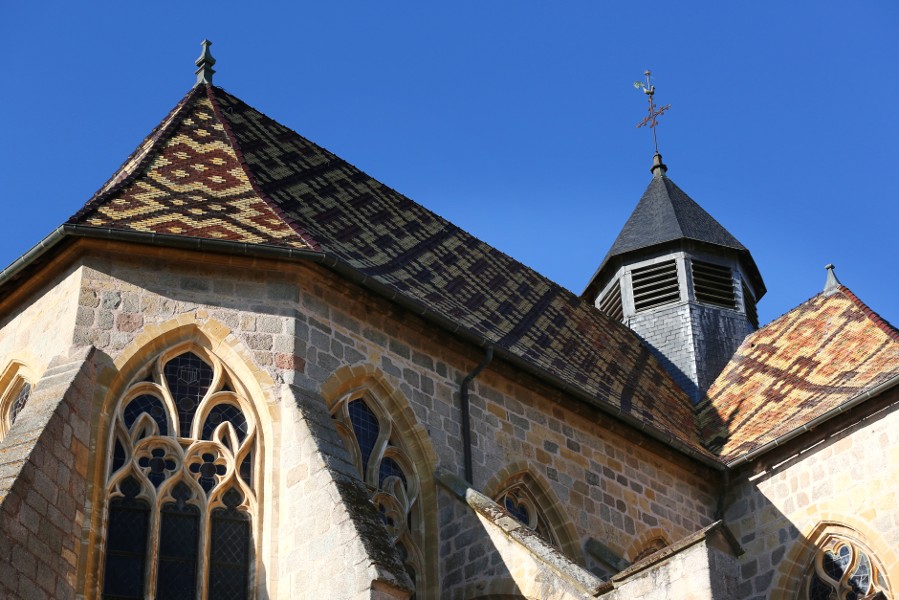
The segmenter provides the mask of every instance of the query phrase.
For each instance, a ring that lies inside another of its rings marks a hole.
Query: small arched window
[[[517,481],[503,489],[497,496],[495,501],[520,522],[540,535],[551,544],[558,547],[559,541],[540,505],[540,503],[525,481]]]
[[[28,401],[32,390],[32,384],[22,373],[22,369],[13,364],[7,371],[7,375],[3,378],[8,382],[0,397],[0,440],[4,439]]]
[[[151,597],[173,599],[243,600],[252,597],[254,567],[253,524],[256,520],[258,488],[258,431],[249,402],[238,393],[219,359],[198,350],[163,353],[124,392],[115,409],[106,486],[107,505],[105,563],[102,581],[103,598],[127,599]]]
[[[404,448],[392,420],[377,401],[368,393],[364,391],[347,395],[332,407],[331,412],[340,435],[353,460],[361,479],[369,489],[372,501],[380,513],[382,519],[396,545],[406,570],[417,590],[421,585],[421,577],[423,566],[422,511],[420,499],[420,481],[413,463]]]
[[[874,555],[858,542],[842,536],[829,536],[818,549],[806,576],[802,598],[806,600],[860,600],[873,597],[887,598],[883,595],[876,596],[880,592],[888,595],[888,588],[882,569]]]

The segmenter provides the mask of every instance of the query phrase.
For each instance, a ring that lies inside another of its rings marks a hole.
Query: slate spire
[[[654,348],[675,379],[697,403],[746,335],[759,325],[755,304],[766,292],[761,275],[748,249],[668,177],[661,155],[656,153],[653,160],[653,178],[582,295],[602,311],[629,326]]]

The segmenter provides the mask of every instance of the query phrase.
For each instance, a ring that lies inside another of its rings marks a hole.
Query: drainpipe
[[[729,491],[730,483],[730,469],[725,469],[722,474],[722,482],[716,510],[715,520],[724,522],[724,515],[726,507],[726,497]]]
[[[485,346],[485,356],[481,363],[470,373],[463,380],[460,387],[461,413],[461,429],[463,443],[464,463],[464,475],[467,482],[473,487],[473,475],[470,418],[469,386],[474,379],[489,365],[493,358],[494,350],[492,345]]]

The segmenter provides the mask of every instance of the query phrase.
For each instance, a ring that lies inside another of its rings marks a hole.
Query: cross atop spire
[[[656,129],[658,123],[657,118],[670,108],[670,104],[657,108],[654,103],[654,94],[655,90],[651,80],[651,73],[648,69],[644,74],[646,79],[645,83],[643,82],[635,82],[634,87],[638,89],[642,89],[646,95],[648,100],[648,116],[641,121],[637,126],[637,129],[648,125],[652,130],[655,150],[653,166],[651,170],[655,175],[658,170],[660,176],[664,174],[667,168],[661,161],[661,154],[659,153]]]
[[[194,63],[199,67],[196,71],[197,79],[196,85],[203,84],[211,84],[213,75],[216,71],[212,68],[216,61],[208,50],[212,43],[208,40],[204,40],[201,44],[203,49],[201,55]]]

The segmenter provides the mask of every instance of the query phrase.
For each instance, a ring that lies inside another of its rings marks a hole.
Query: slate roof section
[[[90,202],[70,220],[69,224],[171,233],[185,236],[246,241],[250,243],[312,249],[323,253],[442,316],[588,396],[598,404],[669,435],[694,452],[713,460],[701,444],[691,402],[633,332],[560,286],[481,241],[215,86],[198,85]],[[209,156],[219,156],[225,163],[209,166]],[[212,171],[224,181],[209,179]]]
[[[706,211],[666,176],[654,176],[633,212],[627,221],[607,254],[606,258],[680,239],[689,239],[731,248],[740,251],[747,251],[744,246]]]
[[[845,286],[840,285],[830,292],[823,292],[747,337],[708,392],[708,403],[701,408],[700,420],[703,436],[724,461],[729,463],[802,426],[870,389],[899,375],[899,332],[865,305]]]
[[[584,293],[585,297],[591,292],[605,266],[616,257],[679,241],[686,240],[728,248],[738,253],[743,259],[747,274],[754,281],[759,300],[765,291],[761,276],[748,249],[744,246],[714,218],[665,175],[654,175],[637,205],[620,232]]]

